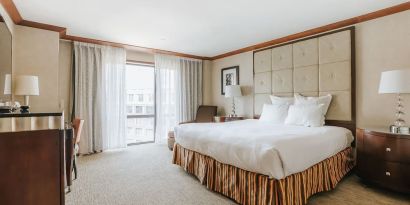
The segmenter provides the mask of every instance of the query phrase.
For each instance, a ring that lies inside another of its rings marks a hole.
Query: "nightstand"
[[[406,134],[400,134],[390,133],[387,128],[383,129],[371,128],[373,129],[357,129],[357,137],[356,141],[357,145],[357,175],[362,178],[368,181],[389,189],[405,193],[410,193],[410,135]]]
[[[243,120],[246,118],[242,117],[238,117],[240,116],[235,117],[225,116],[218,116],[214,117],[214,122],[227,122],[232,121]]]

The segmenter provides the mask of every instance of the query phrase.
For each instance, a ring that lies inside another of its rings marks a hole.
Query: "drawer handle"
[[[386,148],[386,152],[391,152],[391,148]]]
[[[391,176],[391,173],[389,172],[384,173],[387,175],[385,176]]]

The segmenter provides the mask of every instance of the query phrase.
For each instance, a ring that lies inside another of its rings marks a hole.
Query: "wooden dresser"
[[[405,193],[410,193],[410,135],[396,134],[391,133],[386,129],[357,129],[357,172],[358,176],[368,181],[389,189]]]
[[[0,114],[0,204],[9,205],[64,205],[64,144],[63,113],[27,113],[25,114]]]

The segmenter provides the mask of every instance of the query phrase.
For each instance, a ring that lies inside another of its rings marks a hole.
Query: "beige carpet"
[[[117,151],[107,152],[79,158],[79,179],[73,182],[72,192],[66,195],[66,205],[163,205],[184,204],[207,205],[216,205],[235,204],[234,202],[219,194],[209,191],[194,178],[186,173],[178,166],[171,164],[171,160],[172,154],[165,145],[159,144],[147,144],[133,146],[123,150]],[[325,204],[340,205],[373,205],[377,204],[386,205],[410,205],[410,197],[394,193],[381,189],[365,186],[356,176],[352,175],[341,182],[336,189],[330,192],[323,193],[316,195],[310,199],[309,205]]]

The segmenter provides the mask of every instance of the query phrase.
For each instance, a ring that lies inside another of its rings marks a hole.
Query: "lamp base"
[[[29,107],[31,107],[27,105],[23,105],[19,107],[21,108],[20,112],[23,113],[29,113]]]

